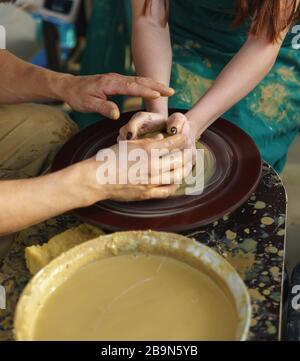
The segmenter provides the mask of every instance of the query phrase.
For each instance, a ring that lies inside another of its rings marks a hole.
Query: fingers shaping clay
[[[210,185],[214,174],[216,165],[215,158],[212,152],[203,142],[197,141],[196,144],[196,150],[204,150],[203,159],[203,168],[204,166],[203,172],[197,173],[196,171],[196,167],[193,168],[192,171],[183,182],[179,189],[176,192],[175,196],[182,195],[186,194],[186,190],[189,186],[193,188],[193,192],[199,192],[202,188],[202,183],[204,186],[204,188]],[[204,185],[201,181],[200,177],[203,177]],[[198,190],[197,184],[200,185]]]
[[[210,148],[204,143],[198,140],[196,143],[196,149],[205,151],[203,155],[204,157],[203,162],[204,168],[204,172],[196,173],[196,167],[194,167],[191,173],[185,179],[180,187],[177,191],[172,197],[186,194],[186,189],[189,187],[193,187],[195,192],[199,191],[195,185],[198,184],[202,184],[200,177],[204,177],[204,188],[210,185],[214,174],[216,169],[216,163],[215,158]],[[141,138],[155,138],[159,134],[163,134],[164,137],[168,137],[169,135],[165,133],[161,133],[157,131],[142,135]]]

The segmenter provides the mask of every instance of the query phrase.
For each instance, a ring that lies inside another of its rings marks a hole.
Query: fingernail
[[[172,127],[170,130],[170,131],[173,135],[177,134],[177,128],[176,127]]]
[[[169,88],[171,93],[173,94],[171,95],[175,94],[175,89],[171,88]]]
[[[128,141],[129,140],[132,139],[133,134],[131,133],[133,132],[128,132],[126,137]]]

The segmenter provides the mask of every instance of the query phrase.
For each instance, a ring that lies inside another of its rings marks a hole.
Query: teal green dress
[[[247,37],[248,23],[237,29],[233,29],[231,25],[234,17],[235,0],[171,0],[170,16],[169,20],[173,50],[172,85],[177,92],[170,100],[170,106],[185,109],[192,107],[211,85],[220,72],[242,46]],[[224,114],[223,117],[246,131],[255,141],[259,148],[264,159],[278,171],[282,170],[286,160],[288,149],[297,134],[300,124],[300,51],[292,48],[292,39],[294,35],[290,32],[285,41],[275,65],[265,79],[246,97]],[[126,66],[125,55],[129,48],[130,28],[130,0],[97,0],[95,5],[83,67],[83,73],[100,73],[108,71],[116,71],[130,74],[130,65]],[[80,120],[84,122],[92,120],[85,116]]]

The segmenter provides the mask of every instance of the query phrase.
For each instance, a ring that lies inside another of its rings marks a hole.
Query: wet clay
[[[71,276],[47,298],[36,319],[34,333],[34,340],[234,340],[238,321],[235,307],[224,291],[211,277],[180,261],[167,257],[137,253],[106,258],[85,266]]]
[[[203,150],[204,154],[203,155],[203,162],[204,170],[203,175],[200,171],[200,174],[196,174],[196,168],[194,167],[191,174],[190,174],[177,191],[175,195],[181,195],[185,194],[187,186],[188,187],[192,187],[196,184],[195,183],[199,181],[199,177],[203,177],[204,184],[204,188],[209,186],[211,183],[211,181],[215,172],[216,167],[216,163],[215,158],[212,152],[207,145],[197,140],[196,145],[196,149],[201,150]],[[196,176],[195,180],[191,181],[191,177],[195,177]],[[197,192],[198,190],[196,186],[194,192]],[[203,184],[200,181],[199,184]],[[201,190],[201,185],[200,188]]]
[[[208,187],[210,184],[216,169],[216,161],[212,151],[206,144],[198,140],[195,144],[197,150],[203,150],[203,164],[204,170],[202,175],[201,171],[200,174],[196,174],[196,169],[197,168],[193,167],[191,174],[187,176],[187,179],[183,180],[182,184],[173,196],[183,195],[186,194],[186,189],[191,187],[194,188],[194,192],[198,192],[202,187],[201,185],[202,183],[199,178],[203,176],[204,188]],[[157,131],[158,132],[153,132],[145,134],[140,138],[151,138],[156,136],[161,133]],[[200,184],[200,188],[195,187],[196,182]],[[165,138],[169,135],[163,134]]]
[[[80,224],[79,226],[71,228],[51,238],[48,242],[41,245],[33,245],[25,248],[25,257],[26,265],[31,274],[33,275],[48,264],[51,261],[63,253],[75,246],[84,242],[95,238],[105,233],[99,228],[88,224]]]

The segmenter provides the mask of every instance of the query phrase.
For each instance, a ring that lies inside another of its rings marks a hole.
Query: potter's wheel
[[[75,210],[74,212],[86,221],[95,224],[112,231],[130,229],[147,229],[181,231],[189,230],[211,222],[219,218],[238,207],[247,200],[259,182],[261,174],[261,158],[258,150],[252,139],[243,131],[227,121],[219,119],[201,136],[201,141],[214,159],[214,170],[205,185],[204,192],[198,195],[182,195],[163,200],[150,200],[139,202],[128,202],[104,201],[87,208]],[[116,143],[119,128],[126,124],[134,113],[123,113],[120,121],[105,120],[84,129],[67,142],[56,156],[53,166],[54,171],[95,155],[100,149],[111,146]]]

